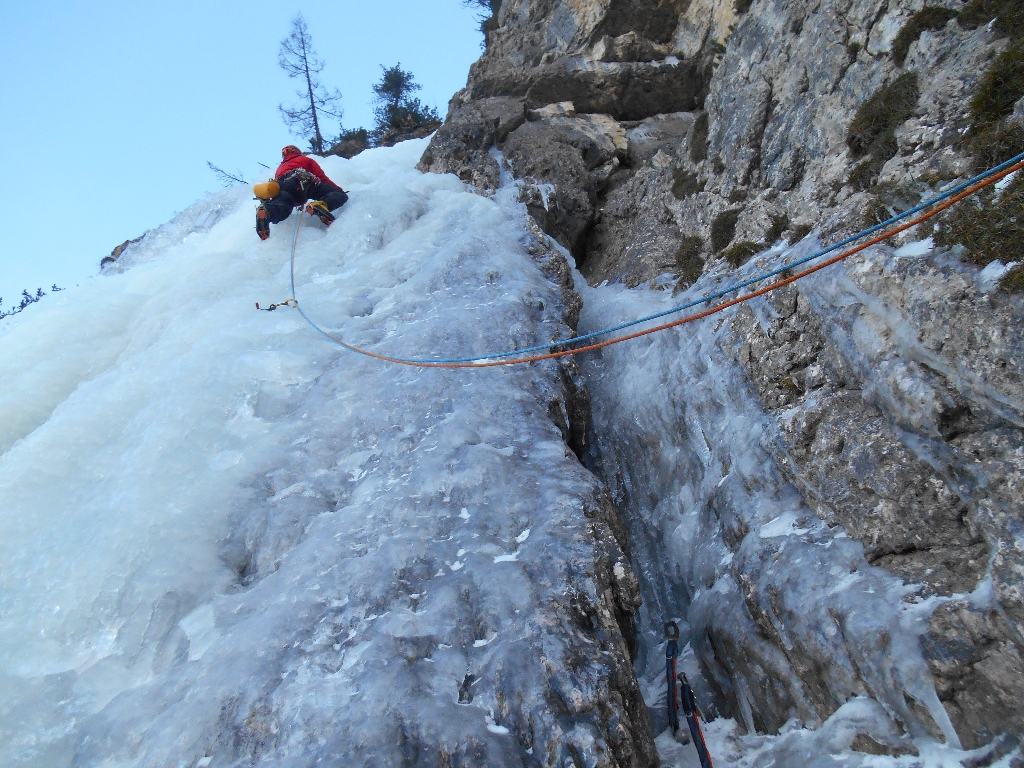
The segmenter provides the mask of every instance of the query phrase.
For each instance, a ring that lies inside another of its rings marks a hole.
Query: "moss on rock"
[[[1020,264],[1007,272],[1001,279],[998,286],[1003,290],[1009,293],[1019,294],[1024,293],[1024,264]]]
[[[796,243],[804,239],[814,228],[812,224],[801,224],[792,228],[791,232],[790,241],[792,243]]]
[[[856,167],[850,177],[850,183],[859,189],[868,189],[886,161],[896,154],[898,148],[895,136],[895,129],[912,115],[916,107],[920,95],[917,72],[907,72],[880,89],[865,101],[858,110],[849,128],[847,143],[854,158],[868,156],[869,160]]]
[[[999,121],[1013,113],[1015,103],[1024,96],[1024,41],[1011,46],[997,57],[982,79],[971,102],[972,122],[977,125]]]
[[[673,171],[673,183],[671,189],[673,196],[681,200],[704,190],[706,182],[706,180],[699,180],[697,175],[682,168],[678,168]]]
[[[901,68],[912,44],[918,40],[924,30],[941,30],[950,20],[958,18],[958,12],[948,8],[931,6],[924,8],[913,15],[903,27],[894,40],[891,49],[894,60]]]
[[[704,263],[700,256],[703,249],[703,242],[700,237],[682,237],[680,245],[676,253],[676,274],[677,280],[676,289],[680,290],[693,284],[699,278],[703,271]]]
[[[790,227],[790,223],[787,214],[772,216],[772,224],[764,235],[764,242],[766,246],[770,246],[777,242],[781,237]]]
[[[721,253],[724,259],[734,267],[738,267],[762,250],[762,246],[756,242],[748,241],[743,241],[732,246]]]
[[[984,125],[972,131],[967,142],[967,147],[974,157],[974,171],[979,172],[991,168],[1019,154],[1024,152],[1024,130],[1021,126],[1004,122]]]
[[[934,237],[938,244],[946,246],[961,244],[965,249],[964,259],[980,267],[997,260],[1003,263],[1024,262],[1024,180],[1019,176],[999,194],[991,187],[986,188],[975,198],[964,201],[951,210],[941,223]],[[1019,266],[1005,275],[1001,283],[1002,288],[1019,290],[1024,279]]]
[[[709,125],[709,117],[707,112],[703,112],[696,120],[692,129],[689,154],[692,162],[697,163],[704,161],[707,157],[708,147]]]
[[[732,240],[734,236],[738,219],[743,209],[737,208],[724,211],[713,219],[711,227],[711,250],[716,253],[724,249]]]
[[[986,24],[995,19],[994,29],[998,34],[1009,37],[1014,40],[1020,40],[1024,35],[1024,5],[1018,0],[973,0],[959,12],[958,23],[970,30]]]

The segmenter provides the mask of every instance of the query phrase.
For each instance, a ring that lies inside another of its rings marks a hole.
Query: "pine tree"
[[[324,63],[317,55],[312,45],[312,40],[303,17],[299,14],[292,20],[292,30],[289,36],[280,43],[279,66],[292,78],[299,78],[305,85],[295,92],[302,101],[302,106],[289,108],[279,104],[279,109],[285,122],[295,134],[307,139],[313,152],[320,154],[324,153],[325,144],[320,121],[321,117],[328,116],[340,121],[343,113],[340,104],[342,96],[338,90],[329,93],[319,82],[319,73],[324,69]]]
[[[411,95],[422,88],[415,82],[412,73],[401,69],[400,62],[394,66],[389,68],[382,67],[383,73],[382,80],[373,86],[375,107],[374,112],[376,124],[370,135],[375,143],[379,142],[389,130],[399,128],[411,128],[440,119],[436,110],[423,104]]]

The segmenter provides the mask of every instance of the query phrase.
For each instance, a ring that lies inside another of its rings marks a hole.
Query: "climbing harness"
[[[419,367],[444,368],[472,368],[511,365],[559,358],[595,350],[678,326],[704,318],[788,285],[847,258],[933,217],[956,203],[1024,167],[1024,152],[1013,158],[880,223],[839,241],[810,255],[681,305],[614,326],[571,338],[521,349],[510,350],[473,357],[447,358],[407,358],[384,355],[352,345],[320,328],[299,306],[295,293],[295,256],[301,216],[297,219],[290,258],[293,305],[312,328],[330,341],[351,351],[386,362]],[[599,342],[579,346],[582,342],[604,336],[711,302],[772,277],[782,278],[764,287],[718,304],[706,310],[685,316],[669,322]],[[794,274],[793,269],[878,232],[900,221],[905,222],[821,263]],[[908,217],[927,211],[907,221]]]
[[[681,704],[702,768],[714,768],[700,725],[701,715],[692,689],[685,675],[677,671],[677,659],[679,652],[678,642],[680,635],[679,627],[673,620],[665,623],[666,649],[667,709],[669,724],[674,736],[679,730],[679,709]]]

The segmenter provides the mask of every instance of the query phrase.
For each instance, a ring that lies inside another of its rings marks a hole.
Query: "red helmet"
[[[286,145],[282,150],[282,160],[286,159],[293,155],[302,154],[301,150],[297,147],[293,145]]]

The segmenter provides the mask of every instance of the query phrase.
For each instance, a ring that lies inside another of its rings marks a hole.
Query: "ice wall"
[[[250,192],[235,187],[210,197],[127,251],[114,270],[0,325],[0,763],[11,766],[288,765],[531,765],[577,756],[588,764],[615,765],[642,758],[650,742],[620,625],[635,607],[635,580],[613,535],[598,484],[568,449],[553,413],[569,414],[563,370],[556,363],[510,369],[443,371],[388,366],[328,344],[288,308],[265,314],[253,308],[287,298],[293,216],[263,244],[255,237]],[[423,175],[412,169],[426,143],[411,141],[347,161],[329,157],[323,167],[353,198],[330,230],[309,222],[300,231],[296,278],[303,307],[326,328],[359,345],[405,355],[467,355],[567,336],[560,286],[547,277],[560,258],[531,234],[515,201],[473,195],[453,176]]]
[[[956,429],[984,434],[1000,422],[981,417],[986,402],[998,413],[1011,409],[1002,378],[977,373],[1017,337],[1008,308],[995,310],[964,268],[926,242],[896,251],[880,247],[776,295],[698,322],[602,350],[582,360],[594,411],[593,439],[586,462],[608,483],[630,529],[631,554],[642,584],[638,670],[657,734],[665,728],[663,622],[677,619],[691,642],[681,660],[710,714],[723,718],[710,728],[713,752],[739,765],[957,764],[960,759],[996,760],[1000,752],[963,752],[957,730],[936,690],[935,658],[921,647],[941,645],[929,620],[940,605],[982,612],[992,610],[992,583],[983,570],[949,577],[943,563],[965,560],[978,540],[910,542],[905,551],[886,555],[884,530],[909,524],[920,539],[941,531],[943,503],[970,488],[989,505],[1004,504],[1005,465],[980,467],[952,457],[940,434],[943,415],[957,401],[933,374],[942,369],[972,404],[975,424]],[[685,293],[610,285],[592,288],[577,280],[584,302],[580,333],[665,309],[808,253],[818,244],[811,238],[789,249],[782,243],[734,272],[721,261]],[[886,494],[886,483],[915,488],[917,472],[937,495],[923,500],[932,518],[917,520],[913,499],[900,501],[889,523],[874,521],[892,503],[879,498],[877,509],[843,515],[855,494],[844,483]],[[692,765],[695,755],[663,733],[657,741],[666,764]],[[973,347],[958,352],[956,329],[970,311],[981,314]],[[807,456],[799,455],[794,436],[820,426],[838,445],[811,445]],[[874,421],[829,423],[846,414],[840,398],[856,402]],[[832,455],[852,452],[849,478],[832,473]],[[992,731],[1006,726],[995,706],[988,711]],[[775,386],[787,370],[793,378],[778,387],[784,398],[772,406]],[[836,391],[823,383],[837,371],[847,378]],[[1008,536],[993,523],[985,538]]]

